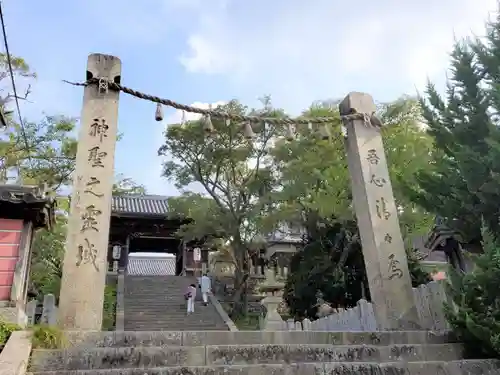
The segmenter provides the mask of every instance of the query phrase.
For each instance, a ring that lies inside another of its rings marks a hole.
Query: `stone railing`
[[[301,330],[324,331],[359,331],[368,332],[377,330],[377,322],[375,316],[373,304],[364,300],[360,300],[355,307],[347,309],[334,309],[334,313],[311,322],[307,319],[301,322],[297,322],[292,320],[284,321],[277,318],[277,308],[279,304],[279,297],[273,297],[267,304],[267,315],[271,318],[263,321],[273,326],[273,330]],[[443,284],[439,282],[432,282],[413,289],[415,304],[417,308],[422,328],[426,330],[439,331],[448,331],[450,327],[446,320],[443,307],[444,303],[448,301]],[[261,329],[268,330],[265,323]],[[271,319],[273,323],[268,323]],[[268,309],[275,309],[271,311]]]

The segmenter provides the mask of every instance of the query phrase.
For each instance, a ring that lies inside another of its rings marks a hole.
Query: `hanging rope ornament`
[[[319,130],[319,135],[322,140],[329,140],[331,137],[331,133],[328,124],[322,124],[322,125]]]
[[[186,123],[186,115],[185,111],[182,111],[181,120],[181,126],[184,126]]]
[[[255,136],[255,134],[252,128],[252,126],[250,122],[245,122],[243,126],[243,130],[244,136],[247,140],[252,140]]]
[[[309,122],[307,125],[308,130],[311,135],[314,131],[312,122]]]
[[[208,135],[213,133],[214,131],[215,130],[211,120],[211,116],[210,115],[206,115],[202,117],[202,123],[204,132]]]
[[[287,124],[286,133],[286,135],[285,136],[287,141],[293,141],[295,138],[294,125],[290,124]]]
[[[159,103],[157,103],[155,114],[155,120],[158,121],[158,122],[163,120],[163,108],[161,104]]]
[[[207,114],[203,116],[201,120],[203,127],[204,132],[206,135],[210,135],[211,134],[215,131],[214,127],[212,123],[210,114]],[[212,110],[212,106],[210,103],[209,108],[210,112]]]

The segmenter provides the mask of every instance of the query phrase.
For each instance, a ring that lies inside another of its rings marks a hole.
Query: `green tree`
[[[333,138],[326,140],[304,129],[295,142],[280,142],[273,150],[275,174],[281,176],[279,188],[274,192],[273,203],[264,220],[264,226],[275,229],[281,221],[293,221],[307,228],[308,239],[305,251],[298,252],[293,258],[285,292],[285,297],[295,315],[315,318],[316,291],[322,291],[325,300],[335,306],[351,307],[362,297],[370,299],[358,231],[352,207],[352,198],[349,172],[345,155],[345,148],[339,120],[334,126]],[[389,171],[400,218],[401,229],[405,238],[426,233],[432,225],[433,217],[410,201],[406,194],[406,187],[415,183],[414,173],[429,162],[432,149],[432,139],[419,127],[420,109],[417,100],[407,97],[403,97],[396,101],[379,106],[379,115],[385,125],[383,136]],[[408,248],[407,254],[412,281],[416,285],[430,281],[429,275],[422,269],[413,249]],[[321,116],[338,117],[337,102],[320,102],[305,111],[303,116],[310,117]]]
[[[339,119],[333,127],[333,137],[329,140],[324,140],[315,133],[311,134],[304,128],[294,142],[279,142],[272,151],[274,159],[275,175],[280,176],[279,185],[272,198],[273,202],[264,221],[267,227],[275,227],[282,219],[291,220],[304,224],[311,230],[310,224],[304,223],[304,219],[309,220],[314,227],[318,219],[332,223],[353,220],[351,184]],[[431,158],[432,148],[432,139],[420,128],[419,105],[415,99],[404,97],[396,101],[379,106],[379,116],[384,121],[383,137],[390,175],[399,215],[402,233],[406,237],[417,234],[425,234],[432,226],[434,217],[407,198],[406,188],[415,183],[415,172],[427,166]],[[319,102],[310,107],[303,115],[308,118],[313,117],[339,117],[337,102]]]
[[[65,248],[67,224],[67,217],[69,210],[69,198],[62,197],[56,200],[59,208],[56,215],[56,221],[54,227],[49,230],[42,229],[35,233],[32,245],[32,254],[30,274],[29,278],[30,282],[29,289],[31,294],[35,295],[40,299],[47,294],[54,294],[58,300],[62,272],[62,266]]]
[[[23,128],[19,122],[14,110],[14,94],[0,89],[0,107],[6,113],[7,127],[0,137],[0,181],[6,181],[10,178],[16,178],[19,183],[28,184],[45,183],[55,191],[69,182],[74,164],[73,160],[76,153],[76,142],[72,134],[75,127],[75,119],[62,116],[47,116],[40,121],[34,122],[23,120]],[[36,75],[23,58],[11,56],[12,68],[16,78],[23,78],[28,81],[36,79]],[[0,54],[0,82],[9,79],[9,70],[5,54]],[[23,96],[16,98],[20,100],[27,100],[31,91],[31,86],[29,82]]]
[[[447,285],[448,295],[452,298],[454,305],[448,304],[446,308],[447,318],[458,337],[464,344],[467,356],[474,358],[500,358],[500,296],[498,292],[498,286],[500,282],[500,246],[492,234],[484,226],[482,234],[484,253],[475,258],[475,267],[473,271],[468,273],[460,273],[451,269],[450,276],[450,281]]]
[[[177,217],[188,219],[192,221],[181,226],[177,233],[177,235],[186,241],[190,241],[203,239],[209,242],[222,238],[229,238],[223,225],[224,219],[220,209],[215,200],[201,194],[187,191],[179,196],[169,198],[168,202],[169,212]]]
[[[310,235],[303,249],[292,256],[290,267],[290,272],[287,278],[284,291],[284,297],[293,315],[298,319],[308,318],[312,320],[317,319],[317,293],[321,292],[323,300],[335,308],[345,308],[354,307],[361,298],[370,301],[370,294],[362,250],[356,221],[350,220],[333,224],[317,226],[312,236]],[[407,252],[409,269],[412,281],[413,287],[430,282],[430,275],[423,270],[413,251],[410,248]]]
[[[199,200],[208,210],[191,210],[193,225],[206,225],[200,223],[208,223],[217,231],[223,232],[231,242],[236,263],[235,281],[236,285],[234,316],[246,313],[246,281],[249,271],[249,253],[252,241],[258,232],[256,220],[262,210],[262,202],[267,192],[271,190],[274,180],[269,167],[271,141],[281,133],[283,128],[267,124],[256,126],[253,142],[249,142],[245,135],[250,135],[247,124],[228,124],[224,121],[213,118],[212,122],[215,129],[213,136],[207,138],[203,131],[202,121],[195,121],[168,127],[165,138],[165,144],[159,149],[159,154],[170,157],[170,161],[165,162],[163,175],[174,182],[181,191],[192,191],[196,185],[200,186],[211,201]],[[258,116],[283,116],[282,112],[271,108],[268,101],[262,110],[250,110],[234,100],[217,109],[240,115],[251,114]]]
[[[118,174],[115,178],[115,182],[112,189],[113,195],[144,195],[148,193],[144,185],[138,183],[131,178],[126,177],[122,174]]]
[[[447,219],[449,226],[460,231],[467,241],[478,242],[481,238],[481,218],[497,237],[500,232],[498,199],[500,199],[500,130],[498,126],[498,112],[500,108],[500,76],[499,72],[500,56],[500,23],[498,19],[489,25],[486,40],[470,40],[456,42],[451,57],[451,71],[445,96],[441,95],[433,84],[429,82],[425,94],[421,100],[423,115],[428,126],[428,132],[433,138],[435,145],[432,160],[428,167],[421,169],[417,175],[418,183],[410,190],[410,197],[422,207]]]

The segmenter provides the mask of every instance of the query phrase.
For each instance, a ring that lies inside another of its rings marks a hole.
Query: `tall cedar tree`
[[[500,110],[500,18],[489,26],[486,40],[471,40],[456,43],[451,56],[451,72],[445,97],[440,96],[433,84],[429,83],[425,95],[421,100],[423,115],[428,126],[428,132],[434,139],[436,148],[431,164],[418,174],[418,189],[410,188],[413,200],[429,211],[446,218],[450,226],[460,231],[468,241],[478,242],[481,238],[481,222],[482,218],[495,235],[499,235],[500,167],[500,130],[498,126],[498,114]]]

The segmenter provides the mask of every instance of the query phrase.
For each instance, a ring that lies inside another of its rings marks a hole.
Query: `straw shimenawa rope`
[[[93,78],[82,83],[66,81],[65,82],[74,86],[105,85],[113,90],[120,91],[138,98],[157,103],[183,111],[193,113],[240,122],[260,123],[265,122],[274,125],[289,125],[300,124],[304,125],[313,124],[320,124],[333,123],[338,121],[339,117],[332,117],[294,118],[280,118],[253,116],[247,116],[230,113],[217,110],[207,109],[203,109],[179,103],[169,99],[165,99],[138,91],[109,80],[104,80],[101,78]],[[354,113],[349,115],[339,116],[342,121],[358,120],[363,120],[367,126],[372,122],[373,114]]]

